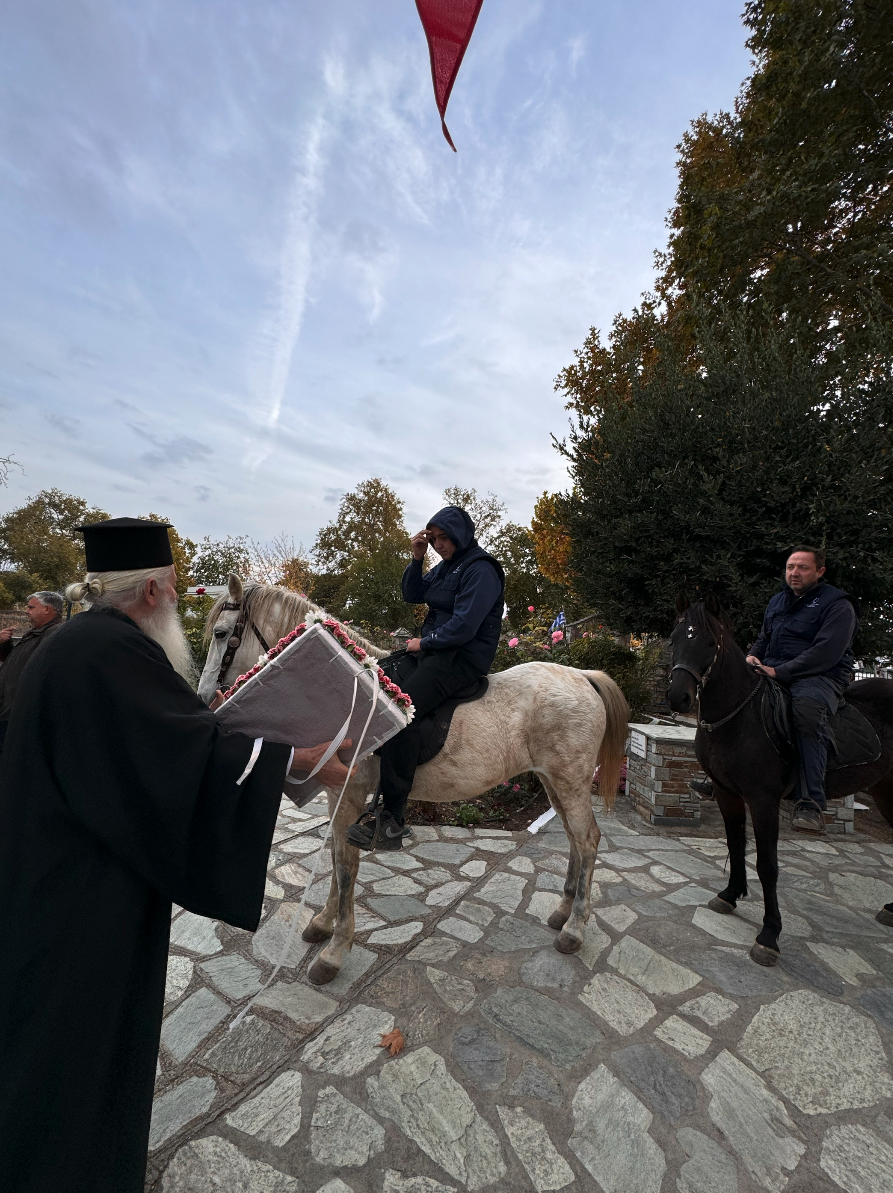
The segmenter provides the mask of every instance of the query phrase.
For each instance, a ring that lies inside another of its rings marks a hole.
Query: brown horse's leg
[[[868,793],[873,799],[878,810],[888,823],[893,827],[893,773],[868,788]],[[893,927],[893,901],[881,908],[876,915],[876,919],[884,925]]]
[[[757,849],[757,871],[763,889],[764,903],[763,927],[750,951],[751,958],[763,966],[776,965],[779,955],[778,939],[782,929],[782,923],[777,896],[778,864],[779,804],[771,796],[760,796],[757,800],[748,801]]]
[[[600,834],[592,809],[590,792],[586,789],[583,795],[573,795],[560,798],[553,791],[549,792],[551,801],[561,816],[569,841],[569,863],[561,902],[548,919],[549,927],[562,930],[554,945],[561,952],[578,952],[582,946],[585,927],[590,915],[590,893]]]
[[[345,833],[347,826],[356,820],[363,808],[365,786],[353,780],[348,786],[331,828],[333,855],[332,887],[325,909],[308,927],[314,926],[321,920],[320,929],[328,928],[329,941],[320,951],[307,973],[309,980],[315,984],[326,984],[336,977],[352,945],[355,927],[354,906],[354,887],[360,859],[360,851],[346,842]],[[329,799],[330,813],[334,808],[336,796],[330,793]]]
[[[714,787],[717,803],[723,817],[730,859],[730,873],[728,886],[708,903],[708,907],[715,912],[728,914],[734,911],[738,898],[748,895],[745,864],[746,828],[746,813],[745,802],[741,796],[728,791],[715,782]]]

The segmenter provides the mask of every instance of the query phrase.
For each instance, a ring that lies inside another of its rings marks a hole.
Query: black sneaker
[[[715,794],[713,782],[708,778],[703,779],[696,779],[690,780],[689,785],[690,789],[696,793],[702,799],[711,800],[715,800]]]
[[[404,839],[412,839],[412,830],[407,824],[399,825],[391,814],[385,810],[366,813],[354,824],[348,828],[345,835],[347,842],[362,850],[397,851],[402,849]]]
[[[793,830],[816,833],[822,833],[826,832],[824,817],[818,805],[813,800],[802,800],[797,803],[793,810],[791,823]]]

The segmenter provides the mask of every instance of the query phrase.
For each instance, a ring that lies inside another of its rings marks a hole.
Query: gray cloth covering
[[[348,757],[342,750],[339,756],[349,761],[359,741],[370,710],[370,698],[374,692],[377,705],[363,740],[360,758],[364,758],[407,725],[407,716],[380,686],[377,678],[338,643],[330,632],[318,624],[311,627],[232,695],[216,713],[231,731],[299,747],[309,747],[335,739],[350,711],[355,676],[359,676],[356,701],[346,736],[354,741]],[[302,785],[286,784],[286,794],[302,804],[324,788],[315,778]]]

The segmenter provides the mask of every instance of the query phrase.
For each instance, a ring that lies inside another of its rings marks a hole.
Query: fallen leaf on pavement
[[[391,1031],[381,1035],[381,1042],[380,1046],[389,1049],[389,1056],[394,1056],[401,1052],[405,1046],[405,1042],[402,1031],[397,1027]]]

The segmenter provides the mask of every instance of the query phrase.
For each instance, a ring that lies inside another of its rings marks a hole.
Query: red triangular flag
[[[450,95],[484,0],[415,0],[428,43],[436,103],[441,118],[443,133],[451,148],[456,151],[445,122],[445,114]]]

